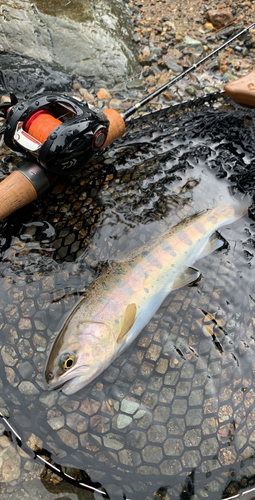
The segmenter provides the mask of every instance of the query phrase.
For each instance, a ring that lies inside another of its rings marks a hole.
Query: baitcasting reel
[[[85,103],[64,95],[47,94],[18,103],[8,109],[4,128],[4,141],[9,148],[20,153],[33,160],[50,172],[57,175],[72,175],[77,173],[93,159],[97,150],[103,147],[106,141],[109,127],[109,121],[106,115],[99,111],[95,112]]]
[[[76,175],[94,158],[95,154],[119,137],[125,133],[125,123],[123,118],[117,111],[110,109],[94,111],[88,104],[62,94],[44,94],[19,102],[12,93],[10,103],[0,104],[0,115],[5,117],[6,121],[0,130],[4,137],[4,141],[9,148],[22,154],[28,161],[20,169],[13,172],[0,183],[0,220],[25,205],[35,200],[45,192],[60,175]]]

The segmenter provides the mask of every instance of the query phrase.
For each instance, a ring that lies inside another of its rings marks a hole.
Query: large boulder
[[[111,86],[127,77],[136,68],[137,60],[133,52],[131,18],[127,4],[122,0],[115,0],[112,5],[109,0],[90,0],[59,3],[55,0],[51,2],[45,2],[45,0],[38,0],[34,3],[27,0],[0,0],[0,50],[4,52],[11,52],[42,61],[59,65],[67,70],[94,82],[96,88],[105,85]]]

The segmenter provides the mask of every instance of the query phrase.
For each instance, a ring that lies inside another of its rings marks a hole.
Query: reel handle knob
[[[255,68],[246,75],[237,79],[237,80],[230,82],[225,85],[224,90],[225,94],[229,97],[235,102],[239,104],[246,105],[253,107],[255,107]]]
[[[115,110],[109,108],[103,111],[103,112],[107,117],[109,121],[110,122],[106,140],[103,146],[103,148],[104,148],[118,138],[119,138],[124,135],[125,131],[125,124],[124,120],[120,114]]]

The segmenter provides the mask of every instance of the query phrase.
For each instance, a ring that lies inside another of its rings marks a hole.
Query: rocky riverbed
[[[106,89],[109,95],[101,93],[94,95],[94,103],[100,107],[108,106],[121,110],[125,109],[137,99],[138,100],[181,73],[207,55],[254,21],[254,5],[249,1],[235,2],[234,8],[231,0],[225,2],[191,1],[172,1],[130,0],[128,4],[130,8],[134,26],[134,33],[133,38],[138,50],[141,69],[136,76],[112,89]],[[255,46],[255,29],[252,29],[198,68],[154,100],[147,106],[146,111],[151,110],[219,90],[223,90],[226,83],[234,80],[246,74],[254,68]],[[84,89],[79,89],[82,96]]]

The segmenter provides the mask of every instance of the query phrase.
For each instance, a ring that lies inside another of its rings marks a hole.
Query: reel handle
[[[230,82],[225,85],[224,90],[225,94],[235,102],[247,106],[255,107],[255,68],[246,75],[237,79],[237,80]]]

